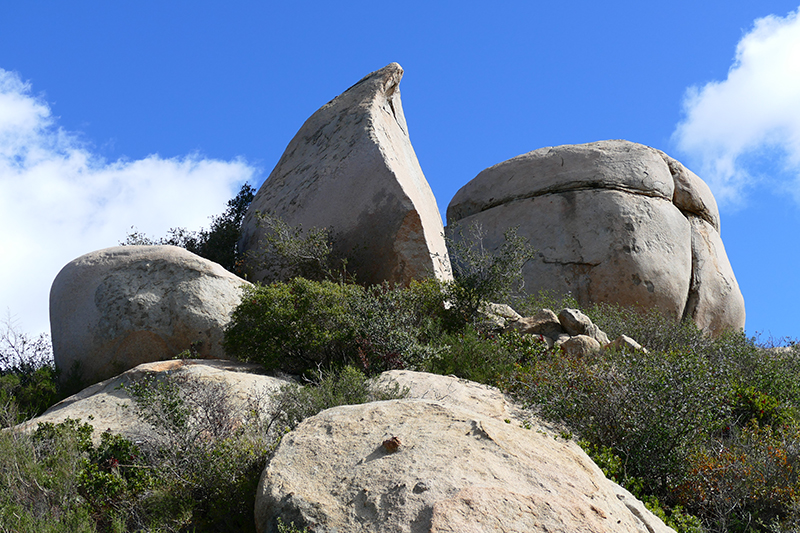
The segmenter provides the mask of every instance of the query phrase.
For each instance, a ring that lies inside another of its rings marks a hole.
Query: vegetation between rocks
[[[154,438],[135,443],[105,433],[97,446],[90,442],[90,427],[77,421],[41,426],[31,435],[7,431],[0,434],[0,524],[3,531],[251,531],[252,501],[258,476],[282,435],[304,418],[331,406],[402,395],[398,390],[374,391],[367,378],[387,369],[402,368],[449,374],[498,386],[523,405],[564,428],[563,435],[574,435],[606,474],[630,490],[679,532],[796,531],[800,526],[800,347],[767,347],[735,331],[710,339],[688,322],[676,322],[653,310],[645,312],[601,304],[582,310],[612,338],[624,333],[636,339],[648,351],[608,350],[577,357],[547,346],[536,337],[498,329],[481,311],[483,302],[504,300],[526,315],[543,308],[577,307],[575,300],[547,295],[523,298],[518,292],[519,271],[532,251],[512,232],[498,255],[488,254],[472,229],[473,238],[452,246],[456,282],[420,281],[405,287],[363,287],[325,273],[315,281],[291,275],[292,260],[285,261],[282,280],[248,289],[226,333],[225,346],[231,356],[263,364],[267,369],[295,374],[305,386],[287,385],[273,398],[273,411],[235,408],[225,392],[174,380],[138,384],[131,389],[139,416],[155,427]],[[1,345],[0,398],[5,426],[34,415],[56,398],[54,370],[44,341],[17,337],[8,329]],[[300,531],[291,524],[281,526],[284,531]]]

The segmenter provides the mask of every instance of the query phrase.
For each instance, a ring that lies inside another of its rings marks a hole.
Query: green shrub
[[[91,447],[91,426],[71,419],[59,424],[44,424],[31,434],[10,431],[0,432],[0,527],[3,531],[26,532],[95,532],[95,523],[91,516],[91,508],[78,498],[78,476],[86,463],[86,453]]]
[[[0,406],[14,404],[15,418],[1,420],[0,427],[4,424],[14,424],[41,414],[58,400],[59,396],[57,374],[52,353],[52,347],[48,336],[44,334],[34,338],[17,331],[9,316],[0,325]]]
[[[304,386],[290,384],[284,385],[273,398],[273,405],[270,425],[282,431],[293,429],[303,420],[326,409],[341,405],[353,405],[376,401],[401,398],[406,395],[406,391],[400,389],[397,385],[381,387],[371,382],[364,373],[353,367],[347,366],[338,371],[323,372],[316,381]]]
[[[507,383],[509,390],[526,405],[537,407],[545,417],[560,421],[592,444],[609,447],[625,461],[625,476],[643,478],[645,491],[652,494],[669,495],[669,488],[682,478],[686,461],[695,444],[702,441],[728,418],[725,406],[728,391],[715,374],[715,369],[703,357],[691,352],[653,352],[647,353],[606,352],[590,356],[578,357],[560,353],[534,361],[516,371]]]
[[[248,252],[244,262],[247,272],[261,271],[265,277],[263,282],[287,281],[295,277],[301,277],[317,281],[339,281],[346,276],[346,258],[335,261],[332,256],[333,246],[330,230],[317,228],[303,230],[302,226],[292,227],[280,218],[271,214],[258,212],[256,216],[259,228],[263,230],[263,235],[256,246]]]
[[[256,488],[260,474],[277,441],[277,436],[267,431],[259,409],[259,398],[251,398],[252,405],[241,404],[227,384],[202,382],[186,374],[139,381],[129,388],[138,418],[152,425],[154,435],[144,439],[139,448],[153,476],[147,496],[138,503],[137,515],[146,517],[146,522],[163,527],[202,531],[253,531],[252,515]]]
[[[423,367],[425,371],[439,374],[450,375],[486,384],[497,385],[522,361],[538,357],[546,350],[547,346],[530,336],[524,336],[515,331],[499,334],[486,334],[471,326],[467,326],[461,332],[444,334],[440,339],[441,346],[437,354]]]
[[[269,370],[278,369],[293,373],[301,373],[307,370],[336,363],[343,364],[354,362],[356,354],[357,323],[353,313],[356,298],[362,295],[363,290],[360,286],[339,284],[327,281],[315,282],[300,278],[296,278],[286,283],[276,283],[266,286],[258,285],[246,288],[241,303],[233,313],[231,322],[225,332],[224,346],[228,354],[240,360],[260,363]]]

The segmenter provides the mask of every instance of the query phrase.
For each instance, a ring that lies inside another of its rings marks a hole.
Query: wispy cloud
[[[156,236],[164,236],[169,228],[180,226],[195,229],[208,225],[210,215],[220,213],[242,184],[253,179],[257,170],[242,160],[226,161],[206,159],[196,154],[167,159],[152,155],[140,160],[105,161],[76,135],[59,128],[46,101],[32,94],[31,87],[15,73],[0,69],[0,281],[0,314],[11,313],[26,332],[48,331],[48,301],[50,286],[58,271],[69,261],[85,253],[118,244],[134,224],[139,231]]]
[[[735,58],[726,80],[710,82],[701,87],[688,88],[684,101],[684,120],[677,126],[674,136],[678,149],[688,157],[688,161],[709,184],[721,204],[736,205],[742,202],[746,189],[762,179],[757,163],[766,158],[773,162],[771,166],[782,174],[792,176],[796,187],[800,182],[800,9],[783,17],[769,16],[756,20],[753,27],[738,43]],[[784,181],[780,188],[795,191]]]

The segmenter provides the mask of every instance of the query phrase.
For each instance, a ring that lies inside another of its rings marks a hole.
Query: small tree
[[[524,285],[522,269],[535,255],[535,251],[524,237],[518,235],[516,227],[505,230],[503,243],[495,250],[489,250],[484,243],[486,234],[481,225],[471,224],[465,237],[461,226],[448,227],[445,237],[455,282],[449,285],[446,289],[449,300],[462,315],[469,320],[473,317],[484,302],[494,302],[507,303],[510,298],[522,292]]]
[[[185,228],[170,228],[168,236],[158,239],[151,239],[145,234],[137,231],[133,228],[121,245],[171,245],[178,246],[207,259],[216,262],[231,272],[240,274],[242,254],[238,247],[242,223],[247,210],[255,195],[255,189],[246,182],[235,197],[228,201],[226,210],[223,214],[212,217],[212,221],[209,229],[202,229],[196,232],[190,231]]]

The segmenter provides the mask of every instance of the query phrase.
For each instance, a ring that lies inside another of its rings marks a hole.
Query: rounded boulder
[[[218,265],[176,246],[121,246],[96,251],[82,256],[68,263],[55,278],[50,295],[50,317],[54,359],[64,379],[76,378],[85,386],[117,375],[140,364],[173,358],[185,350],[190,350],[194,358],[224,358],[225,354],[221,345],[224,328],[230,320],[232,311],[240,303],[242,287],[248,283]]]

